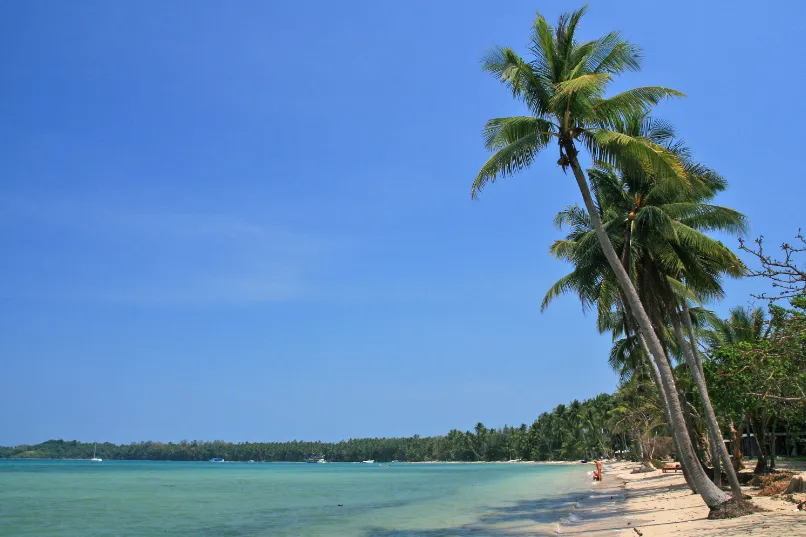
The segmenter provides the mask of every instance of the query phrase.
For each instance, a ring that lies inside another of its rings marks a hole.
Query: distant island
[[[371,438],[351,439],[334,443],[297,441],[285,442],[253,442],[235,443],[222,441],[140,442],[118,445],[106,442],[97,444],[97,456],[105,460],[145,460],[206,461],[218,456],[230,461],[283,462],[304,462],[314,454],[335,462],[359,462],[364,460],[421,462],[426,461],[496,461],[517,459],[530,460],[569,460],[602,456],[613,456],[630,436],[623,427],[613,427],[609,418],[622,402],[618,393],[600,395],[582,402],[574,401],[568,405],[559,405],[549,413],[544,413],[530,426],[523,424],[518,427],[489,428],[478,422],[472,431],[451,430],[447,435],[426,437],[417,435],[406,438]],[[0,458],[75,459],[88,459],[93,456],[94,442],[50,440],[39,444],[0,448]]]

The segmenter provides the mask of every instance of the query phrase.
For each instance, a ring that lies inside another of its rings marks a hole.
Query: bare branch
[[[806,252],[806,239],[799,228],[794,244],[783,243],[780,248],[783,254],[783,259],[776,258],[764,252],[763,235],[754,240],[755,246],[749,246],[743,239],[739,238],[740,250],[753,255],[761,265],[761,270],[748,269],[748,275],[752,277],[763,277],[771,280],[773,288],[777,290],[777,295],[769,295],[765,293],[751,296],[772,302],[782,299],[792,298],[806,293],[806,263],[799,264],[795,257],[799,254]]]
[[[806,397],[784,397],[767,394],[763,394],[748,392],[748,395],[759,397],[763,399],[772,399],[789,402],[802,402],[806,403]]]

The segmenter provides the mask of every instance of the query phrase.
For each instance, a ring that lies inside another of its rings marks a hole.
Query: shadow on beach
[[[618,503],[624,501],[623,493],[609,489],[600,491],[578,491],[555,497],[521,501],[507,507],[492,507],[479,514],[478,520],[471,523],[457,526],[416,530],[391,530],[378,527],[369,528],[366,533],[366,537],[435,537],[458,536],[486,537],[501,536],[552,536],[572,534],[595,534],[601,536],[614,535],[625,528],[619,524],[590,530],[592,521],[597,527],[611,517],[619,516]]]

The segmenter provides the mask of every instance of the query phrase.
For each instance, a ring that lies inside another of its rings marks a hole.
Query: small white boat
[[[365,460],[363,461],[362,462],[362,463],[369,464],[374,464],[375,461],[373,460]]]
[[[102,462],[102,459],[97,457],[96,454],[97,448],[97,444],[98,443],[94,444],[94,450],[93,457],[89,460],[92,462]]]

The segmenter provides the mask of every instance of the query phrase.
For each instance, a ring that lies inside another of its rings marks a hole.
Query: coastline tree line
[[[207,461],[215,456],[234,461],[279,462],[302,462],[313,456],[336,462],[356,462],[371,459],[381,462],[396,460],[410,462],[435,461],[497,461],[514,459],[533,460],[563,460],[599,456],[611,456],[632,442],[630,432],[619,424],[618,406],[625,403],[616,395],[603,394],[591,399],[558,406],[550,412],[544,413],[530,426],[490,428],[479,422],[471,431],[452,430],[445,436],[397,438],[363,438],[331,443],[295,441],[289,442],[257,442],[233,443],[221,441],[141,442],[126,444],[101,443],[97,444],[74,441],[52,440],[35,445],[22,445],[14,447],[0,447],[0,458],[90,459],[96,449],[99,458],[115,460]]]

